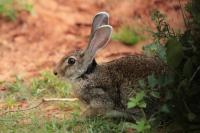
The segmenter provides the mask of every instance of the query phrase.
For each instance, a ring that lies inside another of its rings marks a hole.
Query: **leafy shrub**
[[[182,10],[185,23],[186,30],[182,33],[175,33],[173,29],[169,25],[166,21],[164,15],[157,11],[153,12],[152,20],[155,22],[157,28],[157,32],[151,32],[154,38],[154,42],[148,46],[144,48],[146,54],[159,57],[171,68],[172,75],[165,75],[152,80],[148,84],[153,87],[148,88],[150,89],[154,88],[156,85],[161,86],[161,82],[156,81],[162,81],[161,77],[165,79],[168,77],[167,82],[163,84],[164,89],[161,90],[165,93],[163,106],[159,107],[160,112],[165,112],[165,116],[161,113],[155,114],[149,119],[144,115],[141,117],[150,123],[152,129],[161,126],[168,127],[166,132],[198,132],[200,129],[200,118],[199,114],[200,110],[199,106],[200,104],[200,93],[199,89],[200,83],[200,44],[199,46],[200,38],[200,1],[196,0],[192,0],[186,7],[187,12],[191,15],[187,17],[185,12],[186,11]],[[144,130],[137,130],[140,127],[136,124],[140,121],[138,119],[133,128],[139,132],[144,132]],[[160,117],[161,123],[154,124]],[[144,92],[147,98],[148,96],[147,89]],[[131,98],[129,102],[136,102]],[[155,92],[160,95],[158,89]],[[144,106],[138,107],[143,110]],[[141,92],[137,92],[135,99],[137,95]],[[147,108],[149,103],[146,103]],[[171,123],[165,124],[168,121]],[[147,76],[146,80],[149,78]],[[144,99],[146,102],[148,101]],[[163,121],[167,120],[166,122]],[[170,128],[175,127],[177,128]]]
[[[11,20],[15,20],[20,11],[23,11],[32,12],[33,8],[32,4],[28,4],[30,3],[26,0],[0,0],[0,15],[2,15],[2,16],[7,18]]]
[[[154,75],[150,75],[146,78],[141,80],[139,80],[139,86],[136,88],[134,88],[135,92],[135,96],[131,98],[130,99],[128,103],[128,108],[132,109],[136,109],[138,110],[135,118],[135,123],[130,125],[129,127],[134,129],[138,132],[140,133],[153,132],[153,128],[161,126],[161,125],[158,124],[158,121],[162,118],[160,117],[164,112],[167,113],[168,113],[169,107],[164,103],[169,99],[169,95],[163,95],[163,87],[166,87],[173,82],[172,78],[170,76],[162,75],[158,77],[153,74]],[[162,102],[159,101],[162,99]]]
[[[125,44],[130,46],[135,45],[139,40],[140,42],[141,38],[134,30],[127,26],[122,26],[124,27],[119,28],[118,31],[113,34],[112,38],[113,40],[117,40]]]

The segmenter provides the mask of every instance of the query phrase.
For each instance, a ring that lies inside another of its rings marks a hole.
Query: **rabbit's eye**
[[[71,57],[69,58],[68,59],[68,64],[72,65],[75,64],[76,60],[75,58]]]

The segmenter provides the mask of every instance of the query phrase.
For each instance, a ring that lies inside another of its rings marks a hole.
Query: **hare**
[[[109,17],[108,13],[104,12],[100,12],[94,17],[92,25],[91,34],[89,40],[89,44],[85,50],[76,51],[68,56],[65,56],[59,61],[54,70],[54,74],[60,77],[71,81],[78,86],[74,91],[74,93],[77,97],[81,101],[87,105],[87,109],[83,115],[89,116],[102,115],[106,116],[109,114],[114,117],[123,117],[129,119],[134,119],[127,109],[127,103],[129,99],[132,95],[131,94],[133,87],[137,84],[139,79],[142,79],[149,75],[154,74],[166,73],[165,65],[162,61],[157,58],[148,57],[143,55],[132,55],[120,58],[104,64],[98,64],[95,60],[95,56],[98,50],[106,46],[111,36],[112,28],[109,24]]]

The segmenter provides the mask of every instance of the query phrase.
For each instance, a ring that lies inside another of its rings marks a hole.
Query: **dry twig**
[[[58,101],[65,101],[70,102],[77,101],[79,99],[75,98],[43,98],[44,103],[45,102]]]

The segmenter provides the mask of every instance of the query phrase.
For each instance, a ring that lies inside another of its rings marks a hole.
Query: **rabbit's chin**
[[[68,80],[69,82],[74,83],[78,81],[79,80],[78,77],[70,77]]]
[[[75,75],[77,76],[64,77],[59,77],[60,79],[66,81],[66,82],[75,83],[80,81],[80,76],[79,76]]]

